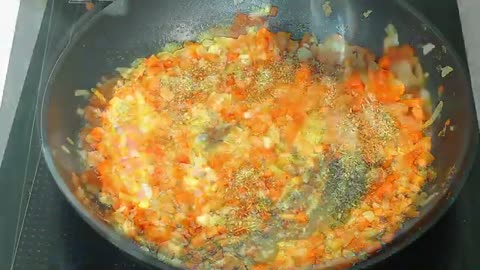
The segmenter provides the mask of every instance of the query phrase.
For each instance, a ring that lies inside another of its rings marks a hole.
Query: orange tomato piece
[[[307,83],[310,81],[311,77],[311,71],[309,67],[305,65],[302,65],[296,72],[296,82],[299,83]]]

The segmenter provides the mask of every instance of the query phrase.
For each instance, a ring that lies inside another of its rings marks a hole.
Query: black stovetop
[[[48,58],[49,53],[56,49],[56,38],[68,34],[71,26],[84,12],[84,6],[67,4],[68,0],[62,1],[49,0],[16,114],[5,156],[0,172],[0,228],[6,228],[0,234],[0,269],[50,270],[123,269],[145,269],[147,268],[119,250],[101,237],[84,222],[67,202],[56,186],[40,153],[40,146],[34,112],[39,87],[43,87],[49,70],[55,61]],[[437,225],[408,247],[372,269],[480,269],[480,211],[480,198],[477,194],[480,189],[480,168],[476,168],[472,173],[457,201]],[[446,36],[464,59],[465,53],[456,4],[455,0],[411,0],[410,2],[425,14]],[[480,164],[480,154],[475,163]]]

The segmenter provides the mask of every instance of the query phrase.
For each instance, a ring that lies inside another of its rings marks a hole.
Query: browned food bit
[[[272,17],[276,17],[278,14],[278,7],[276,6],[272,6],[270,10],[269,16]]]

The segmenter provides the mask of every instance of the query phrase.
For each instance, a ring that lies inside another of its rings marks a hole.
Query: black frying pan
[[[126,66],[135,59],[157,52],[165,42],[192,40],[201,32],[220,23],[229,23],[237,11],[248,11],[251,6],[267,2],[280,8],[278,16],[270,20],[270,28],[274,31],[292,32],[298,39],[305,32],[313,32],[320,40],[333,33],[343,34],[349,43],[366,47],[380,55],[383,47],[384,29],[387,24],[394,23],[399,33],[401,43],[408,43],[415,47],[425,70],[430,74],[427,86],[434,105],[439,101],[436,89],[441,83],[445,86],[446,92],[441,98],[444,102],[443,112],[432,128],[433,135],[441,130],[446,119],[450,118],[456,129],[443,137],[433,136],[433,151],[436,158],[434,165],[438,175],[436,180],[426,186],[424,190],[432,199],[421,210],[420,216],[406,222],[393,241],[355,267],[363,268],[382,260],[409,244],[434,224],[453,202],[471,168],[477,139],[477,127],[471,89],[465,69],[455,52],[438,30],[427,21],[424,17],[402,1],[354,0],[332,0],[333,15],[325,17],[322,8],[323,0],[273,1],[248,0],[242,1],[180,0],[144,1],[118,0],[102,10],[95,10],[85,15],[77,26],[79,30],[63,51],[51,75],[47,89],[39,107],[41,134],[45,159],[57,184],[70,202],[85,220],[104,237],[121,249],[149,265],[163,269],[174,269],[145,252],[129,239],[117,233],[91,208],[80,202],[72,193],[71,172],[82,172],[82,162],[76,153],[68,154],[61,149],[67,137],[75,138],[83,125],[81,117],[76,114],[76,108],[84,106],[86,101],[74,96],[73,90],[93,87],[102,75],[109,74],[117,67]],[[427,43],[433,43],[437,49],[423,57],[421,46]],[[441,77],[438,66],[452,66],[454,71],[445,78]],[[368,10],[374,11],[366,19],[363,12]]]

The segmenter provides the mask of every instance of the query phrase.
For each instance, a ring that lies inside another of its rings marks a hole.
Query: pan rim
[[[97,7],[84,15],[75,25],[80,29],[58,54],[57,60],[50,73],[44,89],[37,101],[39,106],[36,113],[41,115],[37,118],[41,144],[41,151],[51,174],[58,187],[76,211],[89,226],[124,253],[128,254],[143,263],[162,269],[178,269],[145,252],[141,251],[138,245],[132,240],[115,231],[107,224],[101,221],[74,195],[57,169],[53,161],[51,150],[49,146],[46,126],[47,120],[46,112],[49,98],[48,94],[53,82],[53,80],[62,60],[68,53],[72,45],[101,15],[101,7]],[[450,188],[455,180],[455,187],[452,191],[449,199],[442,198],[415,222],[397,232],[394,239],[379,251],[368,256],[366,260],[360,262],[351,268],[356,269],[363,269],[384,260],[408,246],[433,226],[446,213],[458,196],[467,179],[473,165],[476,150],[466,152],[460,164],[465,170],[456,172],[450,183]],[[459,72],[466,74],[468,67],[450,43],[436,26],[431,23],[427,18],[404,0],[395,0],[394,2],[407,12],[413,15],[418,21],[427,25],[430,31],[443,42],[454,62],[460,68]],[[467,109],[472,113],[473,118],[471,130],[468,134],[468,141],[465,148],[475,149],[478,143],[478,125],[476,121],[475,108],[473,104],[472,88],[469,84],[466,90],[468,99],[472,100]],[[413,226],[425,220],[428,220],[417,231],[412,232]],[[467,82],[469,82],[469,76],[464,75]]]

